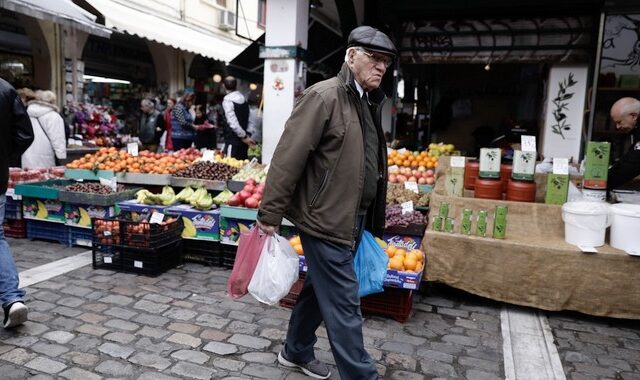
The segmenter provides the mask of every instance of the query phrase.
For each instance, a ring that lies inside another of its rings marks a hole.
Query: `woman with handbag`
[[[34,140],[30,147],[22,154],[22,167],[31,169],[48,168],[56,166],[56,160],[61,160],[66,159],[66,145],[64,121],[60,115],[58,107],[56,105],[56,95],[51,91],[37,91],[35,100],[29,101],[27,111],[30,118],[34,134]]]

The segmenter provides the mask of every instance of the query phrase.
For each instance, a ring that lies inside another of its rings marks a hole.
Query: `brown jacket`
[[[258,215],[258,221],[272,225],[280,225],[283,215],[304,232],[316,237],[355,247],[357,214],[364,181],[364,148],[362,126],[362,106],[349,68],[345,63],[337,77],[317,83],[306,90],[298,100],[286,125],[271,162],[263,200]],[[382,103],[385,97],[383,92],[378,89],[369,94],[370,101],[375,104],[372,114],[378,132],[379,148],[379,175],[376,198],[368,210],[367,229],[379,237],[383,231],[386,190],[386,146],[380,122]]]

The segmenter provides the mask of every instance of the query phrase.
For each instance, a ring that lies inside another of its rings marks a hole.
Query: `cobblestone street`
[[[27,287],[30,322],[14,330],[0,330],[0,379],[46,379],[53,378],[80,379],[116,378],[135,379],[306,379],[300,372],[277,365],[277,356],[286,332],[290,309],[262,305],[249,296],[233,302],[225,296],[226,281],[230,271],[189,263],[155,278],[92,269],[90,265]],[[415,296],[412,317],[404,324],[382,317],[365,316],[364,331],[366,348],[378,363],[379,373],[386,379],[422,379],[441,378],[496,379],[505,378],[500,314],[501,304],[442,286],[431,286]],[[563,313],[547,313],[567,379],[615,378],[640,379],[640,329],[637,323]],[[10,240],[21,270],[42,264],[43,257],[53,260],[85,251],[64,248],[57,244]],[[334,364],[326,334],[322,328],[318,332],[316,358]],[[340,378],[334,366],[332,379]]]

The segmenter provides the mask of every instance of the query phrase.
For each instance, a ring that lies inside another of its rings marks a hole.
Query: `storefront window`
[[[6,80],[17,88],[33,86],[33,62],[32,57],[8,53],[0,53],[0,77]]]

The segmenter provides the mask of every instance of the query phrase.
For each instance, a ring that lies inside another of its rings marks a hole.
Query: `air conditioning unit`
[[[228,10],[221,10],[220,13],[219,28],[225,30],[230,30],[235,29],[236,23],[236,17],[235,13]]]

